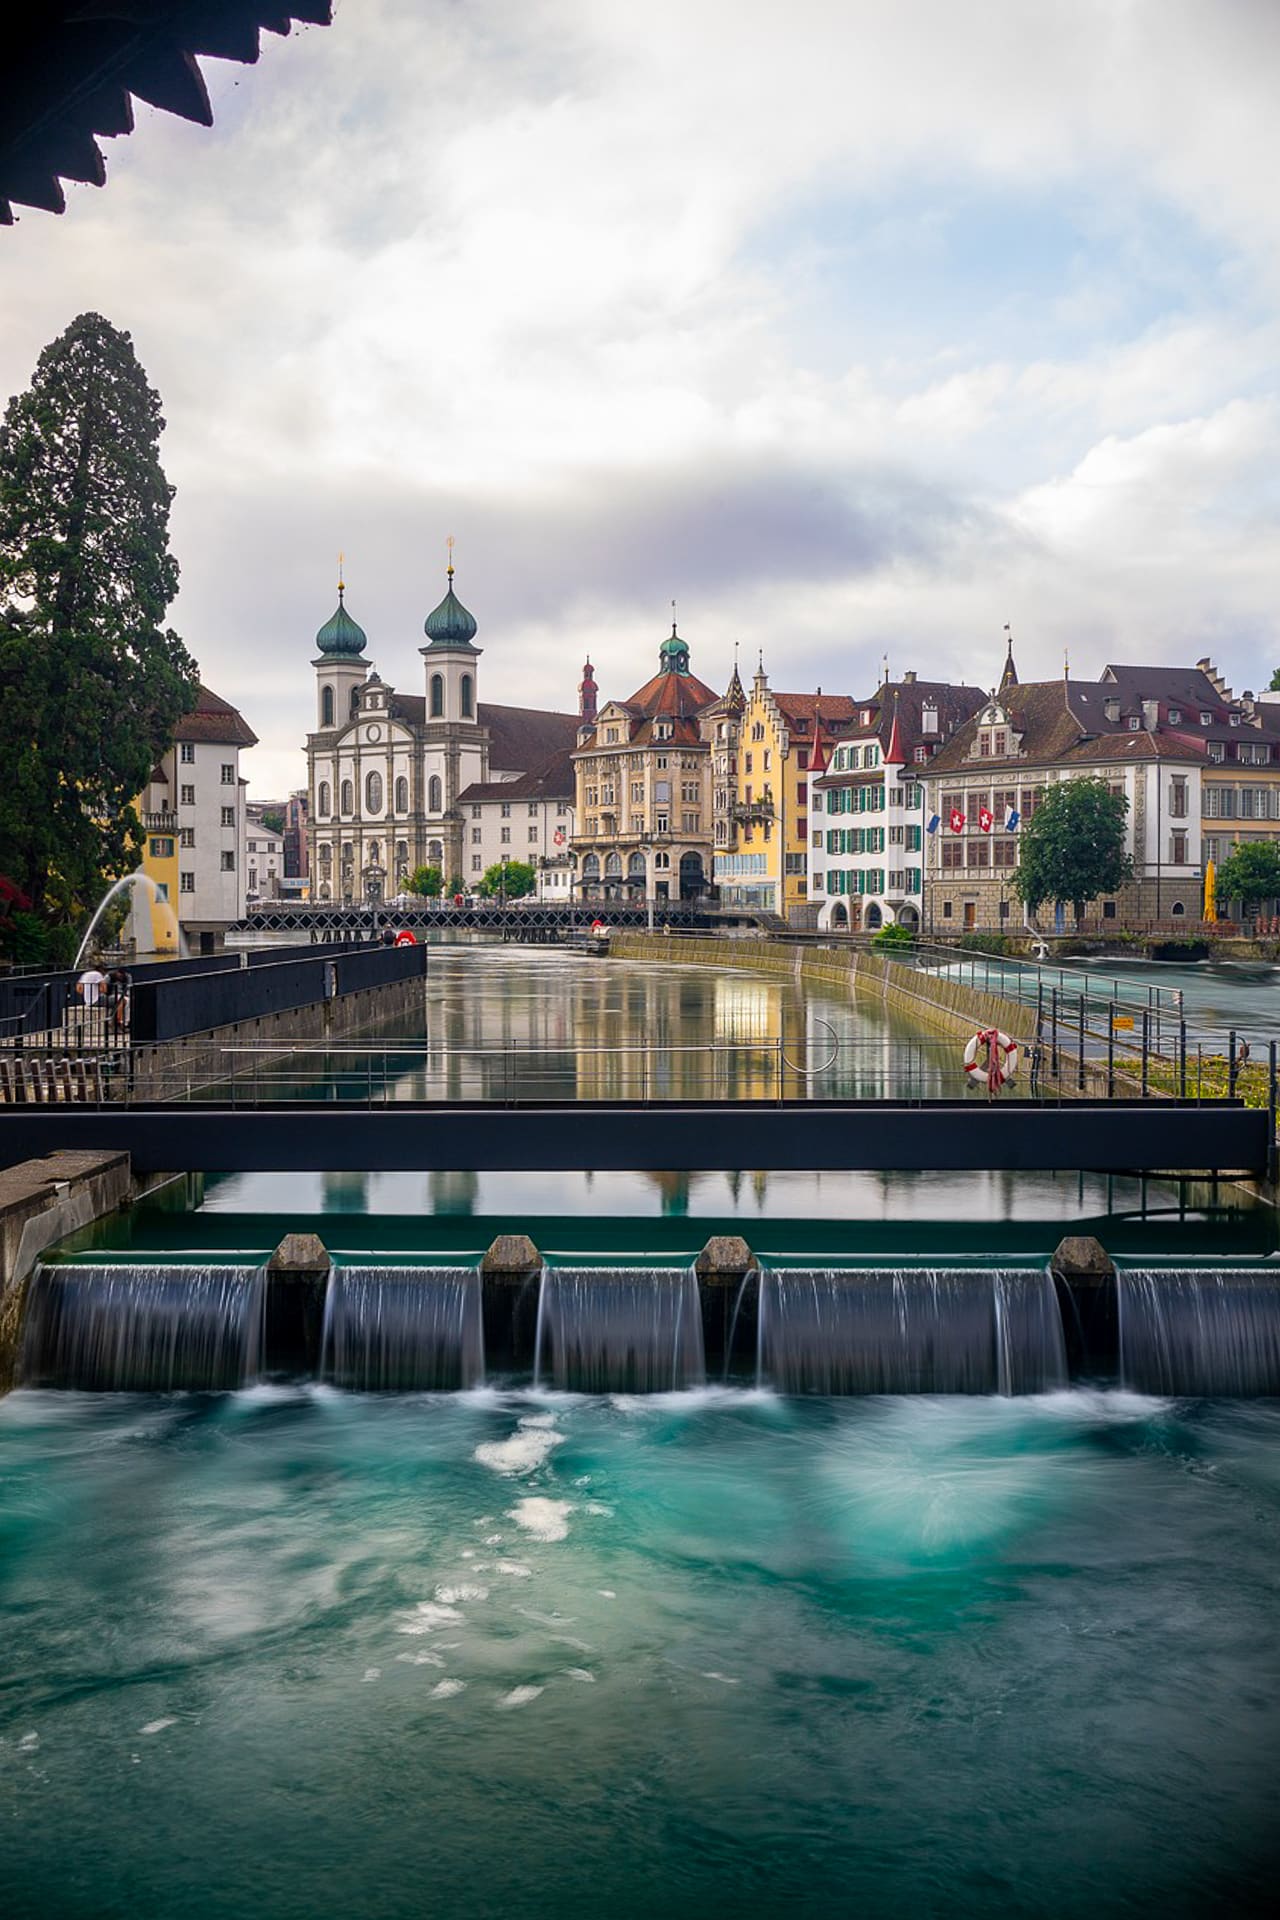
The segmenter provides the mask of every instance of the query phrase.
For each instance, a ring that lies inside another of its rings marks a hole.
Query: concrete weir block
[[[529,1236],[522,1234],[503,1234],[496,1237],[481,1258],[480,1271],[486,1366],[490,1373],[529,1370],[534,1368],[543,1255]]]
[[[723,1376],[732,1371],[751,1373],[756,1344],[758,1313],[758,1286],[749,1278],[759,1272],[759,1260],[743,1236],[737,1235],[712,1235],[693,1264],[698,1283],[708,1378]]]
[[[758,1259],[744,1238],[737,1235],[715,1235],[710,1238],[695,1260],[695,1271],[700,1283],[727,1284],[740,1281],[747,1272],[758,1270]]]
[[[332,1260],[322,1241],[314,1234],[288,1234],[279,1245],[267,1265],[263,1365],[265,1374],[318,1376],[321,1368],[325,1300],[332,1269]]]
[[[1072,1379],[1114,1380],[1119,1374],[1119,1317],[1115,1262],[1094,1236],[1066,1236],[1061,1240],[1050,1260],[1063,1325],[1069,1370]]]

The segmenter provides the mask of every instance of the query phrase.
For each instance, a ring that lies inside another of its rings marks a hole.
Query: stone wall
[[[746,970],[847,992],[852,996],[875,999],[928,1029],[968,1040],[976,1028],[996,1026],[1025,1043],[1034,1036],[1035,1013],[1031,1008],[955,981],[924,973],[864,948],[814,946],[782,940],[685,937],[622,933],[610,937],[609,952],[620,957]]]
[[[0,1171],[0,1394],[12,1385],[18,1357],[19,1331],[28,1280],[39,1256],[52,1245],[132,1200],[134,1190],[128,1153],[62,1151]]]

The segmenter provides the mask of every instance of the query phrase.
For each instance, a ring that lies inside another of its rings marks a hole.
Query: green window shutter
[[[833,828],[827,830],[826,841],[826,850],[828,854],[833,854],[839,851],[839,830]]]

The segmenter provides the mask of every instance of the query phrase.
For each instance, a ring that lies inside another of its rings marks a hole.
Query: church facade
[[[476,785],[513,781],[537,771],[576,744],[579,715],[490,704],[480,701],[477,622],[456,596],[450,563],[445,597],[424,622],[422,694],[401,693],[364,659],[367,636],[347,610],[342,582],[337,609],[315,637],[316,726],[307,736],[309,816],[307,830],[312,900],[345,903],[377,902],[394,896],[418,866],[439,866],[447,888],[471,884],[468,838],[469,817],[461,796]]]

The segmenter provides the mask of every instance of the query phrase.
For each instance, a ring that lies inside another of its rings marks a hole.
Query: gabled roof
[[[236,708],[201,684],[194,709],[179,720],[174,733],[175,740],[252,747],[258,739]]]
[[[621,704],[636,714],[652,717],[693,718],[721,698],[692,673],[680,673],[668,670],[658,673]]]
[[[581,720],[579,714],[530,709],[480,702],[477,709],[480,724],[489,730],[490,740],[488,760],[492,770],[524,773],[543,766],[556,753],[568,753],[575,744]]]
[[[1104,702],[1113,689],[1104,683],[1055,681],[1008,686],[995,698],[1009,717],[1010,731],[1020,737],[1020,751],[1000,757],[972,758],[971,750],[978,728],[975,714],[928,765],[930,775],[989,770],[994,774],[1019,767],[1159,760],[1190,762],[1204,757],[1204,742],[1164,729],[1132,728],[1106,718]]]

